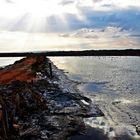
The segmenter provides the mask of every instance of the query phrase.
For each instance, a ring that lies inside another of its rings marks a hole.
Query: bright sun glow
[[[48,17],[52,15],[63,15],[67,13],[74,14],[77,16],[81,17],[79,10],[79,8],[84,7],[90,7],[94,10],[112,10],[116,8],[127,8],[133,6],[135,6],[140,7],[140,1],[138,0],[0,0],[0,16],[2,16],[2,15],[9,18],[17,15],[22,14],[28,13],[34,15],[32,16],[41,17]],[[105,7],[104,5],[109,5]]]
[[[54,27],[58,25],[56,23],[60,22],[62,23],[64,28],[66,29],[70,28],[68,26],[67,18],[66,20],[66,14],[71,14],[75,15],[77,19],[81,20],[85,20],[84,19],[78,11],[75,4],[74,3],[69,5],[64,6],[62,3],[62,0],[4,0],[0,0],[0,18],[5,19],[13,23],[8,24],[9,28],[18,28],[19,25],[21,30],[25,29],[23,30],[28,31],[34,31],[32,32],[39,31],[45,31],[50,29],[50,24],[52,21],[52,19],[50,19],[50,23],[49,20],[48,22],[49,18],[55,18],[53,19],[56,20],[55,24],[53,24]],[[2,22],[0,24],[2,25],[6,25],[8,22],[6,24]],[[23,26],[22,24],[23,22]]]
[[[52,15],[61,15],[65,13],[70,13],[77,14],[78,12],[75,6],[74,5],[70,6],[64,6],[60,4],[61,0],[9,0],[9,2],[8,4],[3,2],[3,6],[2,4],[0,7],[1,14],[5,14],[4,15],[9,17],[14,15],[21,14],[25,14],[27,13],[33,15],[31,16],[42,17],[48,17]],[[2,3],[1,0],[0,1],[0,3]]]
[[[49,16],[53,15],[58,14],[58,15],[64,13],[63,9],[61,8],[57,2],[53,0],[49,1],[43,0],[17,0],[15,4],[18,9],[18,6],[21,10],[21,12],[26,12],[32,14],[36,16]]]

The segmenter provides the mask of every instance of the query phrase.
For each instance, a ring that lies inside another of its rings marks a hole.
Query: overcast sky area
[[[0,0],[0,43],[1,51],[13,51],[14,48],[16,51],[41,50],[50,50],[54,49],[58,50],[77,49],[104,49],[124,48],[139,48],[140,44],[140,0]],[[110,42],[112,47],[110,48]]]

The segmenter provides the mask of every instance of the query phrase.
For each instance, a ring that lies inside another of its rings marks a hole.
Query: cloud
[[[136,37],[132,37],[128,31],[126,31],[119,27],[109,27],[102,29],[88,28],[80,29],[74,32],[67,34],[62,34],[58,36],[58,34],[48,33],[36,33],[16,31],[1,31],[0,34],[0,46],[1,52],[11,51],[37,51],[66,50],[77,50],[98,49],[115,49],[136,48],[140,48],[139,44],[140,42],[137,42]]]
[[[140,0],[76,0],[19,0],[0,0],[0,41],[1,51],[8,50],[10,47],[10,50],[20,50],[24,48],[26,50],[30,49],[31,50],[41,50],[52,49],[57,50],[72,49],[85,49],[106,48],[113,47],[119,48],[123,47],[130,48],[139,48],[140,40]],[[54,33],[55,37],[50,35]],[[61,36],[57,36],[56,34],[61,34]],[[11,2],[15,2],[12,5]]]
[[[106,7],[113,7],[113,5],[109,4],[104,4],[101,6]]]
[[[131,35],[130,34],[129,32],[125,30],[120,27],[110,26],[109,26],[105,28],[83,28],[68,34],[62,34],[62,36],[67,37],[75,37],[95,39],[100,38],[121,38],[123,35],[123,37],[127,37]]]
[[[100,2],[104,0],[91,0],[95,3]]]
[[[72,38],[79,40],[81,40],[81,43],[82,49],[101,49],[112,49],[117,48],[121,49],[132,48],[140,48],[139,45],[140,41],[139,40],[139,36],[137,36],[133,35],[133,32],[127,31],[124,29],[120,27],[115,27],[109,26],[105,28],[84,28],[77,30],[73,32],[63,34],[59,35],[67,39]]]
[[[7,3],[15,3],[11,0],[6,0]]]
[[[60,16],[56,15],[54,15],[47,17],[43,17],[37,18],[32,16],[31,14],[27,13],[23,15],[18,15],[18,17],[14,17],[8,18],[4,17],[0,17],[0,29],[3,30],[16,31],[35,32],[63,32],[77,30],[83,28],[100,28],[102,29],[108,27],[108,26],[119,27],[129,31],[130,30],[136,32],[138,33],[136,34],[140,34],[140,14],[139,9],[133,9],[133,8],[126,10],[115,10],[111,12],[109,11],[95,11],[89,7],[79,7],[78,10],[80,14],[76,14],[66,13]],[[83,20],[78,17],[79,15],[83,16]]]
[[[65,5],[70,4],[76,3],[78,6],[86,7],[84,6],[90,6],[97,10],[114,10],[111,8],[121,9],[125,9],[131,7],[140,7],[140,1],[138,0],[83,0],[85,1],[81,0],[62,0],[61,3]],[[110,7],[110,9],[104,9],[104,7]]]
[[[59,3],[61,5],[67,5],[75,3],[74,2],[74,0],[64,0]]]
[[[83,28],[104,28],[110,26],[122,27],[126,30],[132,30],[136,31],[140,33],[140,9],[139,11],[140,1],[138,0],[133,1],[133,0],[106,0],[36,0],[36,3],[32,0],[19,0],[23,2],[21,3],[17,0],[9,0],[15,3],[13,4],[7,4],[3,3],[3,0],[0,0],[0,30],[18,31],[45,32],[61,32],[77,30]],[[32,6],[33,2],[34,2],[34,6]]]

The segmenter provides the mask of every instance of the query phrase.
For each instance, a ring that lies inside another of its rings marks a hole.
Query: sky
[[[0,0],[0,52],[13,51],[30,51],[59,50],[100,49],[109,49],[140,48],[140,0]]]

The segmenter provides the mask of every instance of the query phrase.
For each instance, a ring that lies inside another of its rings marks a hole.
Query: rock
[[[139,136],[140,134],[140,126],[137,125],[136,127],[136,131]]]
[[[106,134],[105,135],[103,131],[98,128],[96,128],[88,127],[88,129],[87,127],[84,133],[85,134],[79,134],[77,133],[73,135],[69,138],[67,139],[70,140],[88,140],[86,139],[91,140],[109,140],[108,136]]]

